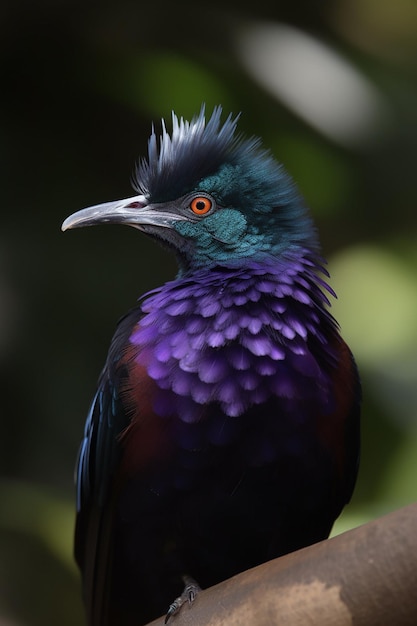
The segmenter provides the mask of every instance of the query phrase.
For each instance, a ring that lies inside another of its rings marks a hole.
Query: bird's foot
[[[182,578],[185,585],[184,589],[181,595],[176,598],[170,605],[165,618],[165,625],[168,621],[173,615],[177,614],[180,609],[187,601],[190,606],[193,603],[197,595],[201,590],[201,588],[198,584],[192,577],[188,576],[183,576]]]

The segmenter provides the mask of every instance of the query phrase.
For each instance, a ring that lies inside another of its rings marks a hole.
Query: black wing
[[[88,626],[106,626],[109,622],[109,602],[112,567],[112,541],[113,519],[117,491],[115,483],[121,452],[119,437],[129,423],[129,419],[123,407],[120,397],[120,391],[126,373],[121,361],[132,328],[140,317],[140,310],[135,309],[120,321],[111,344],[106,364],[99,379],[98,388],[91,405],[78,455],[76,471],[77,512],[74,551],[76,560],[82,572],[84,597],[87,613]]]

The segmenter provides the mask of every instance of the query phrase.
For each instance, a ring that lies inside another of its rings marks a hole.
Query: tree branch
[[[186,606],[168,622],[172,626],[271,626],[275,625],[296,626],[385,626],[412,626],[417,624],[417,502],[346,533],[277,559],[242,573],[199,594],[192,606]],[[163,618],[152,622],[152,626],[163,625]]]

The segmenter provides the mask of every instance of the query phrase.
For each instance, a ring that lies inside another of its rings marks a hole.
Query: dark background
[[[417,195],[416,172],[417,126],[417,5],[413,0],[259,1],[248,7],[232,0],[197,5],[185,2],[99,2],[4,0],[0,12],[0,164],[1,186],[0,272],[0,626],[65,626],[83,623],[78,576],[72,560],[73,495],[72,472],[86,412],[116,321],[142,292],[175,275],[173,258],[134,230],[120,227],[88,229],[62,234],[59,227],[66,216],[84,206],[131,195],[129,178],[137,158],[145,153],[151,124],[174,109],[183,116],[196,114],[204,100],[210,113],[214,104],[222,103],[226,113],[242,111],[240,126],[246,133],[260,135],[296,179],[316,220],[339,300],[333,309],[360,365],[364,387],[363,459],[355,497],[336,527],[336,532],[363,522],[415,499],[417,466]]]

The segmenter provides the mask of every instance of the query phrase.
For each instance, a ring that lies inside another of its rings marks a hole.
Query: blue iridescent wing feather
[[[86,421],[84,435],[79,450],[76,468],[76,481],[77,513],[74,549],[75,557],[83,573],[83,587],[88,616],[92,625],[105,626],[108,612],[107,604],[109,595],[107,590],[110,583],[111,571],[113,520],[114,511],[113,492],[121,455],[119,437],[130,422],[121,403],[119,393],[125,373],[119,365],[130,329],[140,315],[138,311],[134,310],[120,321],[111,345],[107,361],[99,380],[97,391],[92,402]]]

